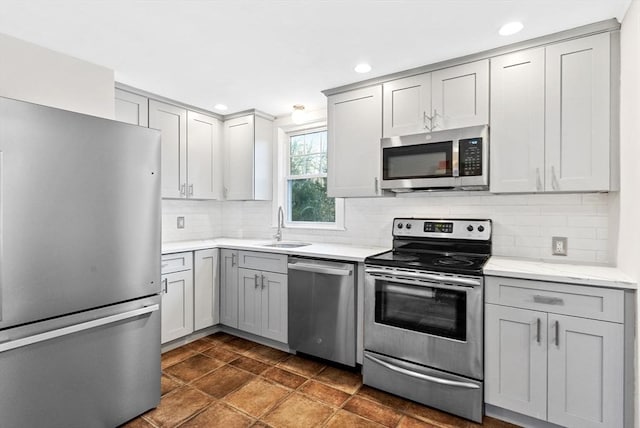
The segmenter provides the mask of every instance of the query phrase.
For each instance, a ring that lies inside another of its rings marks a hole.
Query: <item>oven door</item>
[[[482,380],[483,374],[483,277],[459,276],[429,272],[413,271],[383,267],[367,266],[365,284],[365,349],[385,355]]]

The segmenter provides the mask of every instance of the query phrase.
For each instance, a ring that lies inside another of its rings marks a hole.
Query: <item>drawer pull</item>
[[[538,295],[534,295],[533,298],[534,303],[546,304],[551,305],[564,305],[564,300],[560,298]]]

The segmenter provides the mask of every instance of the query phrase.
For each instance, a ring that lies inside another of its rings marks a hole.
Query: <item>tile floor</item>
[[[400,428],[435,427],[441,428],[458,427],[480,427],[505,428],[514,426],[486,416],[482,426],[363,385],[361,374],[332,366],[316,360],[293,355],[240,338],[223,333],[216,333],[166,353],[162,357],[162,398],[159,406],[127,424],[126,428],[173,427],[189,428],[200,427],[305,427],[396,427]]]

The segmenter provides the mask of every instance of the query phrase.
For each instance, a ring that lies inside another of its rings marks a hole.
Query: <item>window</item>
[[[336,226],[336,200],[327,196],[327,129],[317,129],[297,132],[287,134],[285,180],[286,188],[284,193],[288,224],[297,225],[317,225]]]

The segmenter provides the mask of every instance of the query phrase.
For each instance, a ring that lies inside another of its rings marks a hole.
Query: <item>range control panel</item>
[[[395,218],[393,224],[393,235],[397,237],[419,237],[457,239],[488,240],[491,238],[491,220],[485,219],[481,220],[473,219],[436,219],[414,218]]]

